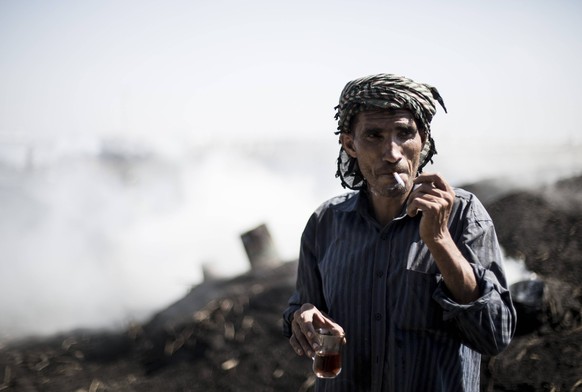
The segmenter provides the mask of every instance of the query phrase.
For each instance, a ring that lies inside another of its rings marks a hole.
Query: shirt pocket
[[[441,278],[440,274],[433,259],[426,248],[419,252],[411,252],[400,277],[396,278],[400,287],[396,296],[397,302],[395,307],[396,311],[394,315],[396,318],[395,322],[402,330],[419,331],[439,331],[444,328],[443,313],[442,309],[433,298],[433,294],[435,291]]]

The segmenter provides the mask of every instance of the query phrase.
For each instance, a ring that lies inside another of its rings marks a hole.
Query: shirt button
[[[376,321],[380,321],[382,319],[382,315],[380,313],[376,313],[375,316]]]
[[[379,278],[383,277],[384,273],[383,271],[378,271],[376,274],[377,277]]]

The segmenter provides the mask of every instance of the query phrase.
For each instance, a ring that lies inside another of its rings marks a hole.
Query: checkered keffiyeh
[[[361,111],[377,109],[396,110],[409,110],[414,116],[419,126],[426,134],[426,140],[421,153],[419,169],[419,173],[426,164],[432,161],[432,157],[436,152],[434,141],[431,136],[430,123],[436,111],[436,102],[437,100],[446,112],[446,107],[437,89],[427,84],[418,83],[405,77],[389,74],[378,74],[357,79],[347,83],[341,94],[335,117],[338,122],[337,134],[350,132],[351,122],[355,115]],[[365,188],[366,184],[357,164],[357,160],[349,156],[342,147],[338,159],[338,168],[336,176],[340,178],[344,187],[356,190]]]

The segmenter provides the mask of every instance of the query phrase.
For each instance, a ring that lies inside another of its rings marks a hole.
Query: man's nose
[[[383,159],[388,162],[392,163],[396,163],[403,158],[402,150],[401,146],[393,140],[386,140],[383,147]]]

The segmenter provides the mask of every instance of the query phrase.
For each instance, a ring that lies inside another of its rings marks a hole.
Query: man
[[[423,168],[436,152],[429,125],[436,111],[436,100],[447,111],[436,88],[394,75],[381,74],[358,79],[348,83],[341,94],[336,116],[341,147],[337,174],[343,185],[356,191],[324,202],[310,218],[302,236],[296,289],[284,314],[284,331],[296,353],[312,357],[316,348],[315,329],[323,327],[346,336],[342,372],[334,379],[317,379],[316,391],[479,391],[480,354],[495,355],[509,344],[515,328],[515,313],[505,279],[501,253],[491,219],[475,196],[461,189],[453,189],[441,174],[422,174]]]

